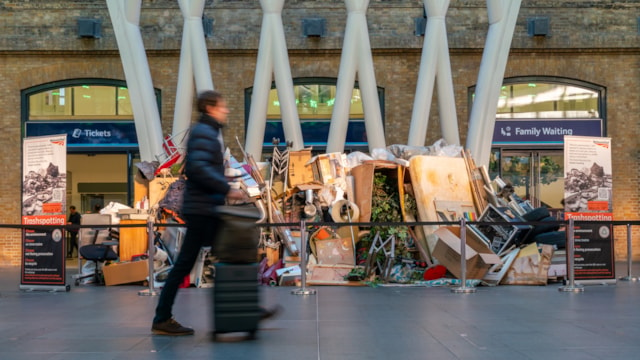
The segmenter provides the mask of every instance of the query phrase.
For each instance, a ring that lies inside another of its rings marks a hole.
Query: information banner
[[[612,234],[612,225],[600,223],[583,223],[591,221],[613,221],[612,196],[613,181],[612,177],[611,144],[611,138],[594,137],[564,136],[564,161],[565,177],[564,200],[565,220],[572,219],[577,222],[583,222],[575,225],[574,234],[575,247],[574,260],[575,280],[579,283],[601,283],[605,280],[615,280],[615,257]]]
[[[22,225],[33,225],[33,227],[25,226],[22,235],[22,250],[21,281],[20,288],[32,290],[42,288],[53,290],[66,290],[65,255],[64,227],[66,223],[66,135],[56,135],[54,136],[32,137],[24,139],[23,148],[22,220]]]

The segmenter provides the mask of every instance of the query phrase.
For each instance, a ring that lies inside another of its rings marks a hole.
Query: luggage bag
[[[261,315],[261,309],[259,305],[259,291],[257,279],[258,264],[240,264],[218,263],[216,267],[213,290],[214,294],[213,321],[213,340],[217,340],[217,334],[243,332],[248,333],[248,339],[255,339]]]

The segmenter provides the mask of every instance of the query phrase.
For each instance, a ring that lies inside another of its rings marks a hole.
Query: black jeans
[[[221,219],[214,216],[207,216],[184,214],[187,227],[187,232],[176,261],[167,278],[159,298],[153,322],[157,323],[165,321],[172,317],[172,309],[179,286],[191,271],[196,261],[201,247],[206,246],[212,246],[213,249],[216,237],[221,224]]]
[[[77,238],[78,232],[76,231],[70,230],[69,233],[69,247],[67,253],[70,257],[73,253],[74,248],[75,248],[77,253],[79,253],[78,243],[77,242]]]

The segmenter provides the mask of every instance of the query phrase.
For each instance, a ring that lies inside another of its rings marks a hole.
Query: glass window
[[[72,86],[49,89],[30,95],[28,100],[29,108],[29,120],[71,120],[75,118],[80,119],[107,120],[133,120],[133,114],[128,89],[120,86],[83,84],[83,85]]]
[[[335,79],[326,79],[314,80],[310,79],[305,81],[298,80],[294,86],[294,92],[296,104],[305,146],[312,146],[316,148],[321,148],[326,145],[335,101],[336,90]],[[347,131],[346,147],[354,149],[367,146],[367,140],[364,119],[364,110],[359,87],[355,87],[352,92],[349,120]],[[264,146],[268,148],[274,144],[273,139],[279,139],[278,146],[285,146],[285,139],[281,119],[280,104],[277,89],[273,88],[269,93],[268,99],[267,120],[264,138]],[[383,91],[379,89],[380,103],[383,109]]]
[[[526,83],[508,84],[502,86],[498,103],[497,118],[537,118],[541,119],[548,118],[595,118],[599,117],[598,105],[599,95],[597,91],[577,86],[562,84],[530,82]]]

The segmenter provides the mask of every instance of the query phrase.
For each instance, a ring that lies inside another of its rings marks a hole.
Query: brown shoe
[[[195,331],[191,328],[185,327],[172,318],[162,322],[157,323],[153,323],[151,329],[153,334],[162,335],[178,336],[187,335],[193,335]]]

